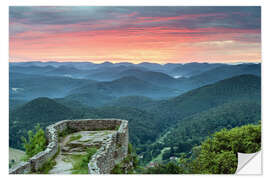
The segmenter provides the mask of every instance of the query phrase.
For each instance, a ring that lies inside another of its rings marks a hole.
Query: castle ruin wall
[[[88,165],[88,170],[89,174],[109,174],[115,165],[126,157],[128,152],[128,121],[124,120],[116,119],[79,119],[77,120],[64,120],[51,125],[46,128],[46,137],[48,141],[47,148],[43,151],[30,158],[28,162],[23,162],[9,171],[10,174],[17,174],[34,173],[38,171],[45,163],[55,156],[58,151],[58,134],[69,128],[75,131],[85,131],[108,130],[118,130],[109,136],[110,137],[102,143],[102,146],[98,150],[92,157]]]

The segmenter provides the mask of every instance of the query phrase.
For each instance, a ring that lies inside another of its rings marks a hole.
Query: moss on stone
[[[66,143],[69,143],[75,140],[78,140],[83,136],[80,134],[76,135],[74,135],[70,137],[68,142]]]

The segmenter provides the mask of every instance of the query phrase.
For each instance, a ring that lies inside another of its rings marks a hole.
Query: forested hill
[[[9,142],[11,147],[22,148],[21,142],[20,140],[21,136],[25,136],[27,131],[34,129],[34,126],[38,123],[44,128],[49,125],[58,121],[66,119],[72,119],[76,117],[79,118],[80,114],[74,110],[67,107],[54,101],[54,100],[47,98],[37,98],[15,109],[10,111],[9,130],[9,138],[10,136]]]
[[[247,101],[236,101],[224,104],[210,109],[206,111],[189,116],[183,119],[179,122],[166,133],[162,139],[162,141],[158,141],[148,148],[148,151],[144,154],[147,156],[145,160],[150,160],[157,156],[157,155],[161,153],[162,149],[169,149],[162,154],[163,160],[168,160],[170,157],[175,156],[179,157],[181,153],[189,153],[195,145],[196,147],[209,136],[215,132],[219,131],[224,128],[230,129],[236,127],[248,124],[256,124],[260,122],[261,116],[261,107],[259,102],[245,100]]]
[[[210,135],[209,137],[198,146],[194,146],[191,152],[187,153],[183,153],[178,157],[177,161],[171,161],[167,163],[159,163],[155,165],[155,167],[148,168],[142,173],[153,174],[235,174],[237,167],[237,158],[238,152],[245,153],[255,153],[261,150],[261,125],[259,122],[257,125],[251,124],[245,125],[231,129],[223,129]]]
[[[223,80],[213,84],[204,86],[200,88],[192,90],[177,97],[168,100],[160,101],[147,109],[149,110],[150,112],[159,114],[169,120],[167,125],[169,125],[180,119],[191,115],[225,103],[237,100],[253,100],[260,101],[261,93],[261,81],[260,77],[253,75],[242,75]]]
[[[153,142],[163,133],[169,128],[174,126],[185,118],[208,110],[222,105],[226,103],[230,103],[236,101],[255,101],[260,106],[261,78],[253,75],[242,75],[220,81],[216,83],[195,89],[177,97],[171,99],[158,101],[153,101],[150,99],[141,98],[137,101],[135,101],[136,97],[120,99],[122,106],[116,106],[117,102],[108,106],[97,108],[89,108],[71,100],[60,99],[38,98],[18,107],[14,110],[10,111],[10,146],[18,148],[21,148],[20,136],[25,135],[27,130],[32,128],[39,122],[43,128],[48,125],[60,120],[66,119],[89,118],[119,118],[129,120],[130,136],[131,141],[141,152],[145,150],[146,146]],[[144,101],[143,109],[137,104]],[[199,117],[196,121],[200,123]],[[206,124],[209,122],[205,121],[203,122]],[[249,111],[247,107],[245,111]],[[240,119],[236,119],[236,121],[240,121]]]
[[[179,79],[179,82],[193,88],[199,87],[222,80],[236,76],[247,74],[259,76],[261,76],[261,64],[241,64],[232,66],[228,65],[222,65],[199,74],[186,79]]]
[[[175,92],[175,90],[168,88],[158,86],[148,82],[144,80],[139,79],[133,76],[126,76],[119,79],[113,81],[105,82],[100,82],[93,84],[86,85],[78,88],[73,89],[70,93],[71,94],[76,94],[89,93],[89,92],[101,94],[106,95],[114,96],[118,97],[122,96],[139,95],[144,95],[150,97],[158,98],[163,97],[175,96],[179,94],[179,92]]]

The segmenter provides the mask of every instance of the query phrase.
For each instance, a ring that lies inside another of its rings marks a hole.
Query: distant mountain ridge
[[[28,74],[18,73],[10,73],[9,80],[9,94],[11,99],[31,100],[32,99],[40,97],[48,97],[52,98],[63,97],[67,95],[70,91],[71,90],[78,87],[78,86],[82,86],[86,84],[94,83],[95,81],[83,79],[75,79],[67,77],[59,77],[51,76],[35,75],[33,76]]]
[[[90,62],[41,62],[35,61],[37,62],[20,62],[22,63],[16,62],[18,63],[11,62],[9,63],[11,68],[18,67],[16,68],[24,67],[26,68],[31,66],[42,67],[48,66],[52,67],[57,68],[61,66],[67,66],[75,68],[81,70],[94,70],[108,68],[113,68],[121,66],[123,66],[131,68],[136,68],[140,69],[142,68],[149,71],[153,71],[165,73],[171,76],[176,77],[190,77],[218,67],[220,66],[229,65],[227,66],[232,66],[232,65],[224,63],[199,63],[195,62],[187,63],[172,63],[162,64],[145,62],[137,64],[135,64],[127,62],[116,63],[106,62],[98,64],[97,64]],[[249,64],[247,63],[242,63],[245,64]]]
[[[251,74],[260,76],[261,72],[261,64],[255,64],[249,63],[236,65],[220,64],[198,63],[176,64],[167,64],[163,65],[152,63],[143,63],[139,64],[125,63],[117,63],[115,64],[108,62],[100,64],[86,63],[60,63],[56,62],[40,63],[44,66],[37,66],[38,62],[30,63],[10,65],[10,87],[9,85],[10,98],[14,100],[30,100],[38,97],[61,98],[67,97],[71,100],[78,98],[81,103],[91,106],[102,106],[118,97],[129,96],[143,96],[156,99],[164,99],[180,95],[190,90],[198,88],[228,78],[244,74]],[[183,69],[183,73],[188,71],[196,75],[189,77],[173,78],[170,74],[174,68]],[[84,65],[94,66],[94,69],[80,69],[76,66],[82,66]],[[200,70],[193,73],[195,68]]]
[[[229,66],[227,65],[219,66],[208,71],[206,71],[198,75],[194,76],[190,77],[192,78],[187,79],[188,81],[194,83],[192,84],[197,84],[197,86],[200,86],[212,83],[228,78],[244,74],[249,74],[259,76],[261,76],[261,64],[241,64],[237,65]]]
[[[113,81],[105,82],[99,82],[88,85],[83,86],[78,88],[71,91],[70,94],[78,94],[87,93],[91,92],[100,94],[101,93],[106,95],[119,97],[121,96],[142,95],[155,98],[173,96],[177,95],[179,92],[176,91],[168,88],[162,87],[157,86],[148,82],[137,78],[133,76],[125,76],[121,78]]]

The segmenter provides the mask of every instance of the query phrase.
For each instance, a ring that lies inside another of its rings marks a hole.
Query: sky
[[[90,7],[84,6],[51,6],[47,7],[29,6],[11,6],[9,10],[9,59],[11,62],[32,61],[58,61],[62,62],[69,61],[79,62],[88,61],[98,63],[106,61],[115,62],[129,62],[136,63],[145,62],[168,63],[207,62],[261,62],[261,11],[260,7],[206,7],[187,7],[176,6],[166,7],[154,7],[148,6],[134,7],[130,6],[110,7],[94,6]]]

